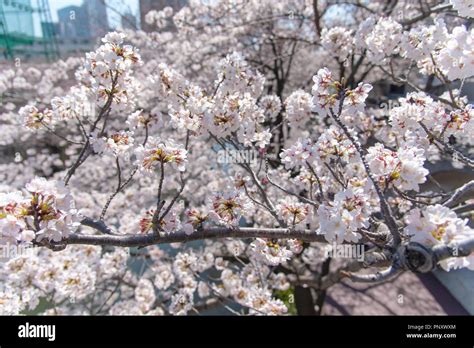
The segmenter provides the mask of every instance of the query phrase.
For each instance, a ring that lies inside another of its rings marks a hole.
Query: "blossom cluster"
[[[208,214],[198,211],[200,210],[194,209],[189,209],[185,212],[186,220],[184,224],[183,223],[183,228],[184,232],[188,235],[192,234],[196,228],[202,227],[203,223],[205,223],[208,219]]]
[[[411,92],[405,97],[398,100],[399,105],[391,109],[389,113],[389,118],[393,128],[406,138],[410,136],[410,133],[417,133],[426,137],[426,133],[422,128],[421,123],[432,133],[438,136],[442,134],[447,137],[454,135],[472,142],[473,140],[474,111],[471,104],[467,104],[464,108],[456,109],[450,111],[446,109],[445,105],[438,101],[434,101],[431,97],[422,92]]]
[[[410,30],[405,32],[400,43],[402,56],[409,58],[417,62],[417,65],[422,73],[427,74],[434,73],[435,68],[433,64],[433,57],[436,57],[441,49],[445,47],[446,43],[446,39],[448,34],[445,22],[441,19],[435,19],[434,24],[429,26],[415,27]]]
[[[346,60],[351,53],[353,53],[354,47],[354,35],[352,31],[346,28],[342,27],[334,27],[330,29],[324,28],[321,33],[321,44],[325,49],[336,57],[342,62]]]
[[[443,19],[435,19],[434,25],[413,28],[409,32],[405,32],[401,42],[402,52],[404,56],[417,62],[421,72],[425,74],[436,74],[442,79],[446,78],[452,81],[458,79],[467,78],[474,75],[474,64],[471,58],[473,54],[472,44],[474,39],[474,29],[469,30],[463,25],[454,27],[450,34]]]
[[[153,10],[149,12],[145,15],[145,22],[150,25],[155,25],[159,28],[164,28],[170,23],[169,19],[173,16],[173,8],[169,6],[168,6],[159,11]]]
[[[120,110],[125,109],[133,101],[131,92],[136,89],[136,82],[132,79],[131,74],[133,67],[141,65],[141,58],[137,51],[137,49],[129,45],[124,45],[125,34],[116,32],[111,32],[102,39],[103,44],[94,52],[86,54],[85,71],[84,78],[89,85],[93,94],[97,96],[97,100],[100,107],[104,106],[108,103],[114,108]]]
[[[272,293],[269,289],[260,286],[260,276],[266,276],[269,272],[268,268],[257,270],[253,267],[246,266],[241,270],[240,274],[228,269],[224,270],[221,274],[221,278],[223,287],[219,293],[231,295],[237,303],[249,308],[249,314],[254,315],[280,315],[287,313],[287,308],[281,300],[273,298]],[[268,282],[277,282],[278,280],[274,278]],[[264,273],[259,276],[258,271]]]
[[[451,242],[461,242],[466,239],[474,237],[474,230],[468,226],[468,220],[458,218],[455,212],[448,208],[441,205],[428,206],[424,209],[413,209],[406,217],[406,226],[404,232],[414,241],[430,247],[442,244],[448,244]],[[466,257],[459,257],[449,258],[441,261],[440,264],[444,269],[448,270],[466,267],[474,271],[474,252]]]
[[[224,137],[235,132],[239,141],[247,146],[251,143],[255,133],[259,130],[259,126],[265,119],[265,110],[258,105],[257,98],[262,94],[265,79],[261,74],[253,70],[239,53],[234,52],[220,61],[218,67],[218,76],[216,82],[216,93],[211,107],[205,115],[204,120],[204,124],[210,133],[220,137]]]
[[[161,165],[173,165],[180,171],[184,171],[187,160],[187,150],[181,145],[177,145],[171,140],[162,143],[158,138],[150,137],[146,145],[145,146],[141,145],[135,149],[135,154],[137,159],[137,163],[144,172],[149,173],[153,173],[153,171]]]
[[[280,155],[283,163],[287,169],[305,167],[309,164],[317,163],[319,165],[324,163],[329,164],[333,161],[341,161],[345,163],[350,163],[355,162],[358,158],[356,150],[353,144],[339,127],[333,125],[324,130],[315,143],[310,138],[300,139],[288,149],[284,149]]]
[[[295,167],[304,166],[307,161],[312,162],[315,158],[315,150],[314,145],[310,139],[300,139],[293,145],[289,149],[284,149],[280,155],[282,162],[285,166],[285,168],[290,169]]]
[[[474,29],[469,30],[464,26],[458,26],[453,29],[451,34],[447,38],[446,46],[440,50],[438,59],[442,70],[450,80],[461,79],[470,77],[474,75],[474,63],[472,59],[474,52],[473,43],[474,45]]]
[[[371,85],[361,82],[355,89],[345,89],[343,85],[333,77],[332,73],[327,68],[319,69],[318,74],[313,77],[314,84],[312,90],[313,99],[312,100],[314,107],[313,111],[317,112],[320,116],[325,116],[331,113],[338,113],[340,106],[342,113],[351,113],[351,112],[363,110],[365,106],[365,102],[372,87]]]
[[[108,154],[112,155],[116,157],[127,156],[133,148],[134,140],[133,136],[133,132],[124,131],[120,131],[110,135],[107,137],[91,137],[91,143],[95,152],[98,154]],[[94,135],[98,134],[96,132]]]
[[[65,187],[63,183],[56,181],[49,181],[44,178],[37,177],[27,184],[25,188],[25,192],[20,192],[0,193],[0,238],[1,244],[7,244],[28,243],[45,239],[49,241],[59,242],[77,229],[80,224],[80,217],[79,213],[75,208],[73,200],[69,190]]]
[[[264,110],[266,118],[268,119],[275,120],[275,119],[282,109],[282,105],[279,97],[275,95],[267,95],[263,97],[262,97],[259,102],[259,106]]]
[[[150,112],[146,113],[142,110],[138,110],[129,115],[127,120],[127,124],[132,130],[139,129],[146,129],[148,133],[152,134],[159,130],[164,125],[162,113],[154,107]]]
[[[454,153],[467,169],[474,142],[474,110],[466,95],[474,71],[473,30],[465,17],[473,17],[472,0],[450,0],[451,6],[402,1],[387,9],[383,1],[365,2],[351,8],[350,16],[337,16],[331,11],[346,8],[330,1],[297,1],[290,5],[264,0],[233,3],[226,1],[190,1],[182,8],[148,12],[145,21],[160,31],[109,33],[85,59],[73,58],[59,62],[49,69],[18,66],[0,71],[0,147],[6,151],[0,162],[0,245],[67,247],[63,252],[35,247],[33,256],[12,258],[0,264],[0,314],[22,314],[37,309],[40,303],[54,304],[42,314],[181,315],[196,313],[214,303],[231,312],[236,311],[226,303],[232,301],[242,313],[254,315],[282,315],[293,309],[281,300],[297,286],[321,272],[321,264],[329,255],[326,243],[310,243],[292,239],[306,231],[309,239],[323,237],[328,243],[365,242],[385,248],[395,240],[375,237],[389,232],[384,197],[402,234],[402,246],[411,241],[430,247],[465,241],[474,235],[467,219],[471,202],[463,195],[452,208],[428,204],[445,201],[450,193],[425,191],[427,177],[439,187],[427,170]],[[184,242],[128,249],[124,248],[68,245],[68,237],[113,241],[154,237]],[[413,89],[389,107],[388,115],[373,105],[384,100],[383,92],[388,78]],[[114,236],[96,236],[84,216],[96,219],[101,211]],[[440,261],[444,269],[474,268],[474,254]],[[2,101],[12,93],[26,97],[28,104]],[[202,238],[214,229],[220,236],[189,244],[185,241]],[[275,227],[287,233],[285,238],[270,238]],[[407,11],[405,20],[392,18],[401,9]],[[66,176],[67,186],[51,179]],[[12,187],[26,187],[20,192],[10,192]],[[129,267],[141,263],[140,273]],[[247,232],[262,238],[244,238]],[[307,285],[318,292],[315,281]]]
[[[76,120],[78,119],[82,120],[95,115],[96,111],[95,106],[90,99],[90,90],[86,87],[82,85],[72,87],[67,95],[63,97],[54,97],[51,101],[51,107],[44,107],[34,104],[29,104],[21,108],[18,112],[24,126],[29,129],[33,130],[49,128],[54,128],[59,122],[64,121]]]
[[[345,241],[356,242],[360,239],[359,228],[368,227],[368,221],[371,211],[370,207],[368,203],[369,197],[362,187],[350,187],[337,193],[334,198],[333,202],[329,204],[322,204],[318,209],[318,216],[320,224],[319,233],[324,235],[328,242],[342,243]]]
[[[311,118],[313,106],[312,101],[312,96],[308,93],[302,90],[297,90],[289,95],[285,101],[286,115],[289,122],[290,126],[295,127],[302,126],[307,121]]]
[[[291,226],[296,226],[305,223],[309,213],[310,208],[308,204],[304,204],[296,201],[296,200],[290,198],[286,198],[279,204],[278,204],[276,208],[279,214],[286,223]]]
[[[187,129],[198,135],[206,132],[218,137],[225,137],[235,133],[239,141],[247,146],[254,142],[261,147],[265,147],[269,142],[269,133],[261,128],[260,124],[268,117],[273,117],[278,114],[281,108],[281,102],[270,95],[263,97],[259,104],[257,98],[263,93],[264,77],[251,69],[241,55],[235,52],[220,60],[218,67],[218,78],[215,83],[215,89],[211,96],[198,86],[192,84],[176,71],[163,63],[158,66],[158,73],[150,77],[151,84],[158,86],[160,94],[168,99],[172,125],[176,128]]]
[[[352,162],[357,159],[356,150],[353,144],[339,127],[332,125],[323,131],[316,143],[314,149],[318,159],[328,164],[334,160],[341,160],[345,162]]]
[[[290,259],[295,255],[299,254],[303,249],[302,243],[300,241],[291,239],[283,242],[268,240],[257,238],[250,245],[250,252],[252,257],[266,265],[275,266],[284,263]]]
[[[90,92],[86,86],[81,85],[71,87],[70,91],[65,97],[54,97],[51,101],[51,105],[55,121],[60,120],[62,121],[67,120],[81,119],[81,120],[94,115],[96,111],[94,106],[90,99]]]
[[[80,315],[90,314],[89,311],[79,309],[78,304],[89,296],[97,295],[101,302],[105,301],[103,295],[97,294],[96,289],[99,284],[105,285],[111,279],[118,276],[123,277],[126,272],[126,263],[129,255],[122,248],[111,252],[102,252],[102,247],[92,246],[69,246],[67,251],[55,252],[45,249],[35,248],[28,256],[20,256],[6,261],[0,270],[0,278],[1,282],[0,289],[0,314],[5,315],[17,315],[27,311],[39,310],[38,306],[43,299],[58,304],[54,309],[41,309],[42,313],[49,315],[71,314]],[[18,292],[13,290],[18,288],[22,289]]]
[[[358,47],[362,49],[367,49],[368,54],[372,62],[379,64],[392,55],[398,53],[399,49],[399,44],[402,37],[402,25],[390,17],[382,17],[377,20],[375,17],[370,17],[361,23],[355,37],[355,42]]]
[[[412,190],[419,191],[419,184],[426,182],[426,176],[430,173],[423,166],[425,160],[424,153],[425,151],[421,148],[416,147],[413,143],[406,143],[395,152],[386,148],[379,143],[368,149],[368,153],[366,159],[374,175],[376,175],[385,187],[392,183],[397,188],[406,191]]]
[[[19,115],[22,120],[23,125],[27,128],[34,130],[47,127],[51,123],[53,119],[53,113],[50,109],[46,108],[42,110],[38,109],[35,105],[27,105],[19,109]]]
[[[177,206],[171,209],[166,216],[159,218],[155,225],[153,220],[155,215],[155,210],[151,210],[146,212],[139,222],[140,233],[145,234],[151,232],[156,228],[158,231],[162,231],[169,234],[178,231],[181,227],[181,223],[179,215],[179,210]]]
[[[209,212],[209,218],[219,224],[222,224],[226,226],[236,226],[239,224],[241,217],[247,213],[251,207],[250,201],[242,191],[233,189],[234,190],[227,190],[223,192],[217,192],[210,197],[210,203],[212,208]]]

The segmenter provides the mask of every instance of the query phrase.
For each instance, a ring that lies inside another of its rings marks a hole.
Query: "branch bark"
[[[296,230],[288,228],[260,228],[238,227],[231,228],[221,227],[204,228],[196,231],[190,235],[186,235],[183,230],[170,234],[161,234],[131,235],[133,234],[121,235],[113,234],[112,230],[104,224],[99,221],[95,221],[91,219],[84,219],[82,224],[93,228],[105,234],[102,235],[72,234],[61,241],[61,244],[82,244],[127,247],[142,247],[151,245],[184,242],[189,242],[197,240],[227,238],[242,238],[240,239],[253,238],[284,239],[297,239],[308,242],[313,242],[328,243],[323,235],[311,230]]]
[[[450,209],[463,201],[463,198],[465,198],[467,194],[474,192],[474,180],[472,180],[469,182],[457,189],[451,197],[442,204]]]

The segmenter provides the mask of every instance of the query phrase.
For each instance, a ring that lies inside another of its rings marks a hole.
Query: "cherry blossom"
[[[474,30],[472,29],[468,31],[465,26],[460,26],[454,28],[451,34],[448,35],[448,39],[446,45],[439,53],[439,63],[442,70],[450,80],[461,79],[469,77],[474,75],[474,64],[472,60],[473,51],[472,47],[474,39]]]
[[[351,30],[341,27],[334,27],[330,29],[324,28],[321,33],[322,41],[322,46],[329,52],[333,54],[341,61],[345,61],[350,54],[352,53],[354,44],[354,36]]]
[[[356,156],[356,152],[354,146],[343,132],[338,128],[334,126],[331,126],[323,132],[317,141],[314,148],[315,153],[320,160],[324,162],[330,163],[330,161],[339,158],[347,162],[353,161]]]
[[[145,146],[141,145],[134,150],[137,157],[137,160],[143,171],[151,173],[155,168],[159,167],[159,162],[163,165],[168,164],[174,165],[179,171],[184,171],[187,160],[187,152],[182,145],[176,145],[171,139],[164,143],[158,139],[151,136]]]
[[[126,155],[133,147],[134,140],[133,136],[133,132],[122,131],[117,133],[113,134],[108,137],[94,138],[90,139],[95,152],[99,154],[109,154],[113,155],[117,157]]]
[[[292,168],[298,166],[304,165],[306,161],[313,161],[316,153],[314,146],[310,140],[300,139],[298,142],[288,149],[284,149],[280,156],[286,168]]]
[[[312,98],[310,94],[302,90],[297,90],[290,95],[285,101],[286,113],[288,119],[291,126],[300,126],[310,119],[312,112],[313,107],[312,102]]]
[[[43,127],[47,127],[51,125],[53,117],[52,111],[48,109],[41,111],[34,105],[30,105],[23,107],[19,110],[19,114],[22,119],[25,126],[30,129],[38,129]]]
[[[182,8],[151,11],[144,20],[156,31],[125,30],[108,33],[91,52],[51,63],[27,61],[0,70],[0,180],[0,246],[13,246],[17,253],[0,264],[0,314],[12,315],[36,312],[46,315],[177,315],[206,314],[211,306],[234,315],[290,315],[303,310],[288,300],[293,297],[299,303],[302,288],[309,294],[307,310],[321,315],[321,295],[345,277],[347,282],[388,280],[402,272],[429,272],[438,265],[447,270],[473,267],[471,215],[473,184],[467,179],[473,167],[473,108],[468,97],[472,70],[471,2],[453,0],[445,4],[401,0],[388,7],[383,1],[362,2],[355,6],[329,1],[263,2],[189,1]],[[365,247],[360,271],[352,271],[354,260],[329,258],[330,244],[355,244]],[[461,180],[443,180],[457,170]],[[220,154],[233,152],[222,161]]]
[[[329,242],[334,242],[341,243],[345,241],[357,242],[361,237],[357,229],[368,226],[368,219],[370,212],[370,208],[367,204],[368,197],[361,188],[348,188],[347,190],[339,192],[335,197],[331,206],[325,205],[321,205],[318,209],[318,215],[320,222],[320,227],[319,232],[322,233]]]
[[[241,191],[233,190],[228,190],[221,193],[215,193],[210,199],[212,210],[209,211],[209,218],[220,224],[234,226],[238,224],[241,217],[247,213],[248,209],[250,209],[250,202],[248,198],[243,195]]]
[[[412,240],[423,244],[429,246],[440,244],[447,244],[453,241],[466,239],[470,237],[474,234],[474,230],[467,226],[467,220],[458,218],[454,212],[448,208],[438,205],[430,206],[423,210],[418,209],[412,210],[406,218],[407,222],[407,226],[405,229],[405,233],[410,236]],[[468,256],[459,258],[451,258],[444,260],[440,263],[443,268],[447,270],[465,267],[473,269],[474,254]]]
[[[267,117],[271,119],[274,119],[280,112],[282,108],[281,102],[278,96],[273,95],[269,95],[261,98],[259,102],[260,107],[265,111]]]
[[[7,193],[0,193],[1,210],[2,212],[0,221],[2,226],[1,235],[2,244],[15,244],[18,242],[31,242],[34,240],[40,241],[44,239],[51,241],[59,242],[63,238],[67,236],[78,228],[80,217],[79,213],[75,208],[72,196],[62,182],[52,181],[48,181],[44,178],[37,177],[25,186],[25,192]]]
[[[295,226],[299,224],[304,223],[308,215],[309,211],[309,207],[307,204],[303,204],[295,201],[288,198],[277,206],[278,211],[281,216],[287,223],[289,225]]]
[[[390,17],[382,17],[377,20],[370,16],[366,21],[362,23],[356,35],[355,43],[361,47],[367,49],[369,54],[374,62],[380,62],[390,55],[398,53],[399,45],[402,35],[402,26]]]
[[[387,185],[391,183],[401,190],[419,190],[419,184],[424,183],[429,172],[423,166],[425,160],[423,149],[415,148],[411,143],[406,143],[396,152],[386,149],[381,143],[368,149],[368,154],[367,159],[374,174],[378,175],[385,180],[384,185]]]

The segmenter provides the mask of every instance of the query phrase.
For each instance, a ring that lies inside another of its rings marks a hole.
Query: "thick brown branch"
[[[189,242],[197,240],[225,238],[242,238],[240,239],[253,238],[286,239],[297,239],[308,242],[314,242],[327,243],[324,235],[318,234],[314,231],[308,230],[296,230],[285,228],[256,228],[236,227],[232,228],[222,227],[215,227],[196,230],[192,235],[187,235],[182,231],[169,234],[123,235],[114,235],[110,228],[101,222],[90,219],[83,219],[82,224],[93,228],[107,235],[97,235],[73,234],[64,239],[61,243],[66,244],[107,245],[111,246],[128,247],[148,246],[158,244],[165,244],[183,242]]]

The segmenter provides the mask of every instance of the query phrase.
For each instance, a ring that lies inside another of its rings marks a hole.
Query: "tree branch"
[[[179,231],[169,234],[148,234],[144,235],[136,234],[118,235],[113,233],[111,229],[102,222],[87,218],[80,222],[86,226],[93,228],[106,235],[88,235],[75,233],[67,237],[60,242],[62,244],[76,244],[103,245],[125,247],[141,247],[158,244],[165,244],[183,242],[189,242],[197,240],[227,238],[242,238],[240,239],[253,238],[284,239],[296,239],[308,242],[313,242],[328,243],[323,234],[318,234],[312,230],[297,230],[289,228],[260,228],[238,227],[229,228],[225,227],[215,227],[199,229],[190,235],[186,235],[183,231]]]
[[[449,208],[451,208],[462,202],[464,197],[468,194],[474,192],[474,180],[471,180],[471,181],[462,186],[458,188],[450,198],[443,203],[443,205]]]
[[[377,272],[373,274],[356,274],[348,272],[342,272],[344,276],[346,276],[354,282],[371,283],[386,281],[391,279],[403,272],[403,269],[393,265],[388,268],[384,270]]]
[[[350,133],[346,125],[344,125],[340,118],[342,111],[342,107],[344,100],[344,94],[343,94],[339,101],[340,104],[337,116],[331,109],[330,114],[338,126],[342,129],[346,136],[351,142],[357,151],[361,159],[361,161],[367,174],[367,175],[372,182],[379,199],[380,203],[381,211],[385,222],[391,233],[393,237],[394,246],[396,247],[400,245],[401,239],[396,222],[386,199],[366,160],[363,150],[359,143]]]

